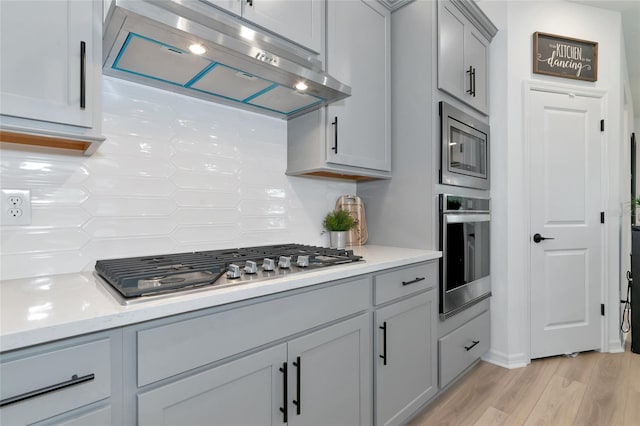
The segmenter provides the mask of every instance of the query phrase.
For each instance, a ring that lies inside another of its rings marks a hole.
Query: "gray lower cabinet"
[[[437,311],[436,288],[404,300],[400,301],[379,309],[375,312],[376,336],[377,336],[374,354],[376,366],[375,406],[376,425],[395,425],[402,424],[420,407],[435,395],[437,391],[436,331]]]
[[[0,365],[0,422],[4,425],[44,424],[69,425],[90,425],[94,426],[120,424],[122,387],[120,376],[122,347],[120,329],[13,351],[2,353]]]
[[[138,425],[204,425],[202,424],[256,426],[288,423],[292,425],[370,425],[369,376],[370,365],[369,360],[370,335],[368,315],[364,314],[286,342],[138,395]]]

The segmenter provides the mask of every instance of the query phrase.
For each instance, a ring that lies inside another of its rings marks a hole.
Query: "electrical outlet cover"
[[[0,192],[0,214],[0,225],[4,226],[23,225],[31,225],[31,209],[30,190],[10,189],[2,189]]]

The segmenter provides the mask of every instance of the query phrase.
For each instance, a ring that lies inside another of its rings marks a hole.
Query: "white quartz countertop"
[[[119,304],[97,281],[92,272],[87,272],[0,281],[0,353],[46,342],[123,326],[149,320],[262,296],[373,272],[381,270],[439,258],[442,252],[369,245],[353,248],[355,254],[362,256],[365,261],[316,270],[269,280],[221,288],[215,288],[191,294],[178,294],[167,298],[124,306]]]

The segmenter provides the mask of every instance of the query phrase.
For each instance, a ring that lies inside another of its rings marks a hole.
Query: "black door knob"
[[[544,240],[551,240],[555,238],[548,237],[544,237],[540,235],[542,234],[536,233],[533,237],[533,241],[536,243],[538,243]]]

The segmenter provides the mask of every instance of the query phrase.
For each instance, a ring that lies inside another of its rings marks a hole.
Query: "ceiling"
[[[626,53],[630,83],[636,119],[635,128],[640,130],[640,97],[640,0],[569,0],[577,3],[621,12],[624,38],[625,40]]]

